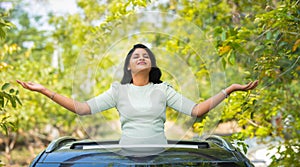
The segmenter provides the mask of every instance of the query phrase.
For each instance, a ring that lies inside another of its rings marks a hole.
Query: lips
[[[137,65],[146,65],[146,62],[138,62]]]

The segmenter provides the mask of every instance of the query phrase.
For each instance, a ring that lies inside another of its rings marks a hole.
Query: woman
[[[100,111],[106,110],[113,107],[117,108],[119,112],[122,129],[122,135],[120,140],[120,144],[166,144],[167,140],[164,133],[164,123],[166,119],[165,114],[166,107],[168,106],[180,112],[196,117],[200,117],[215,107],[234,91],[245,91],[254,89],[258,85],[258,81],[251,82],[246,85],[233,84],[214,96],[201,103],[197,104],[178,93],[169,85],[160,81],[161,71],[156,65],[156,61],[154,55],[149,48],[141,44],[136,44],[129,52],[126,58],[124,66],[124,74],[121,83],[114,82],[111,86],[109,90],[85,102],[79,102],[54,92],[39,84],[28,82],[16,81],[27,89],[41,93],[48,97],[55,102],[69,110],[79,115],[83,115],[94,114]]]

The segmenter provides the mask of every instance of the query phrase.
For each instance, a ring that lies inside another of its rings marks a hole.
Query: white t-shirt
[[[167,142],[164,131],[164,125],[166,118],[166,113],[165,115],[166,107],[168,106],[178,111],[188,115],[191,115],[192,110],[196,103],[185,97],[173,89],[169,84],[165,83],[156,84],[150,83],[144,86],[136,86],[132,84],[121,84],[115,81],[111,86],[109,90],[87,101],[92,114],[116,107],[120,115],[122,134],[120,141],[120,144],[166,144]]]

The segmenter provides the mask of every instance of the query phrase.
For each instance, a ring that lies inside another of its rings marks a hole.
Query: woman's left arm
[[[214,108],[219,104],[229,95],[233,92],[238,91],[246,91],[251,90],[257,87],[258,83],[258,80],[256,80],[245,85],[237,84],[233,84],[227,88],[223,90],[219,93],[212,97],[208,99],[203,102],[196,105],[195,106],[192,111],[192,116],[199,117],[200,117],[209,111]]]

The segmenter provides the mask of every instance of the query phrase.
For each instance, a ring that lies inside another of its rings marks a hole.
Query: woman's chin
[[[136,69],[134,73],[136,74],[139,73],[148,73],[149,75],[151,68],[145,67],[144,68],[140,68]]]

